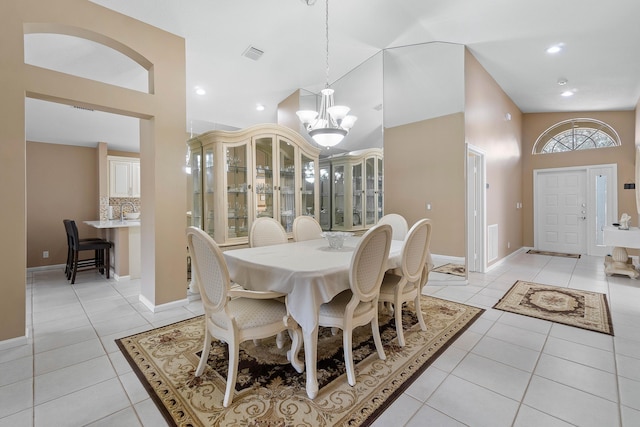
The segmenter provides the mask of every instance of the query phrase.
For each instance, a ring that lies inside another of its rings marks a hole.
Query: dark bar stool
[[[75,279],[77,271],[82,271],[90,269],[98,269],[102,273],[106,273],[106,278],[110,278],[110,251],[112,243],[103,239],[79,239],[77,226],[74,220],[64,220],[65,228],[67,230],[71,259],[67,268],[67,278],[71,280],[71,284],[75,284]],[[79,254],[81,251],[94,251],[94,258],[79,260]]]
[[[72,220],[68,219],[64,219],[63,222],[65,228],[65,232],[67,237],[68,249],[66,264],[65,269],[65,274],[68,280],[71,276],[71,265],[73,257],[72,245],[71,240],[71,233],[70,229],[69,224]],[[82,243],[89,241],[103,241],[105,240],[100,238],[94,237],[89,238],[82,238],[78,240]],[[99,257],[102,251],[95,251],[95,258]]]

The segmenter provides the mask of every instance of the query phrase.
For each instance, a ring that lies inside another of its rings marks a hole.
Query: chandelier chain
[[[328,88],[329,86],[329,0],[326,0],[325,20],[326,42],[326,83],[325,87]]]

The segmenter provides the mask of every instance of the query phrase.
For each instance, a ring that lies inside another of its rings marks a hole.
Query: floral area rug
[[[540,251],[531,249],[526,252],[529,254],[534,254],[552,256],[562,257],[573,258],[579,258],[582,256],[579,254],[562,253],[556,252],[544,251]]]
[[[387,360],[378,359],[369,324],[354,330],[353,341],[357,383],[353,388],[347,384],[342,347],[342,332],[332,335],[330,328],[320,328],[318,348],[318,367],[319,395],[313,400],[308,398],[305,388],[305,374],[298,374],[286,360],[286,350],[291,346],[289,341],[280,351],[275,344],[275,338],[264,339],[257,347],[252,341],[242,342],[235,395],[229,408],[222,407],[228,364],[227,344],[213,340],[207,368],[200,378],[194,377],[204,337],[204,322],[202,316],[116,340],[118,345],[170,425],[183,426],[361,426],[370,424],[469,326],[483,313],[483,309],[423,295],[421,303],[428,331],[421,331],[410,303],[403,309],[406,346],[401,348],[397,344],[394,321],[391,313],[380,313],[380,329]],[[305,360],[302,351],[299,359]]]
[[[448,274],[464,277],[466,277],[466,270],[464,265],[456,264],[448,263],[450,264],[446,264],[436,267],[431,270],[432,272]]]
[[[525,281],[517,281],[512,287],[493,308],[514,313],[551,321],[598,332],[613,335],[613,330],[609,308],[605,294],[539,284]]]

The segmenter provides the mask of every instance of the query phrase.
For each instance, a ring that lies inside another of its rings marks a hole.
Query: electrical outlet
[[[510,242],[507,242],[507,248],[509,249],[511,245],[510,246]]]
[[[42,257],[44,258],[48,258],[49,256],[49,251],[43,251]]]

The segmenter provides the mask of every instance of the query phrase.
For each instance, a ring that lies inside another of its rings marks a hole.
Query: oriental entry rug
[[[438,273],[449,274],[464,277],[466,276],[466,270],[464,265],[456,264],[449,263],[436,267],[430,271]]]
[[[421,303],[428,331],[421,331],[410,304],[403,310],[406,346],[401,348],[397,344],[394,321],[391,313],[380,313],[380,330],[386,356],[384,361],[378,358],[369,325],[358,328],[353,333],[354,359],[356,366],[356,385],[352,387],[347,384],[342,347],[342,333],[332,334],[330,328],[320,328],[318,348],[318,378],[320,389],[315,400],[308,399],[305,388],[305,374],[298,374],[287,361],[286,350],[291,346],[288,341],[280,351],[275,344],[275,338],[265,339],[256,346],[251,340],[241,344],[238,373],[234,398],[228,409],[222,406],[228,366],[227,344],[213,340],[207,368],[200,378],[194,377],[204,337],[204,324],[202,316],[116,340],[125,357],[171,426],[362,426],[369,425],[465,330],[483,313],[483,309],[423,295]],[[299,359],[305,360],[302,351]]]
[[[533,254],[542,255],[553,256],[571,258],[579,258],[582,256],[579,254],[563,253],[547,251],[543,251],[535,250],[532,249],[527,251],[528,254]]]
[[[493,308],[514,313],[603,333],[613,335],[613,330],[609,308],[605,294],[594,292],[545,285],[524,281],[517,281],[512,287]]]

